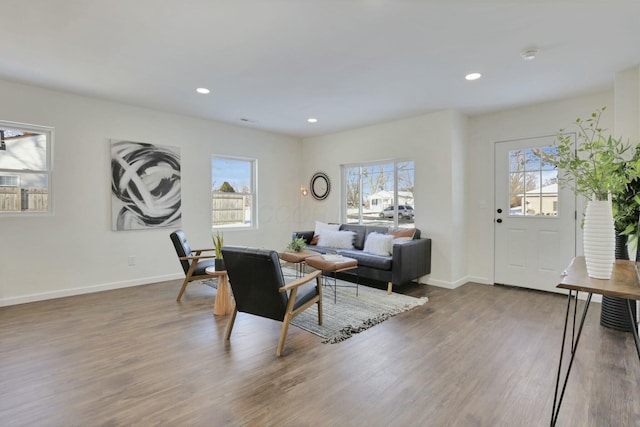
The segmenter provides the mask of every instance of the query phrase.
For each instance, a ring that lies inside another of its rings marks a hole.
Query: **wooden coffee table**
[[[307,250],[303,250],[299,251],[288,251],[279,253],[279,258],[282,260],[295,265],[297,277],[300,277],[304,275],[305,260],[310,257],[319,256],[318,252]]]
[[[337,288],[336,273],[357,268],[358,267],[358,263],[356,259],[346,257],[338,255],[317,255],[305,259],[305,263],[311,267],[322,271],[325,278],[324,285],[334,290],[334,303],[336,303],[337,297]],[[333,286],[330,285],[326,279],[328,274],[332,273],[333,281]],[[356,297],[358,294],[358,277],[356,274],[356,282],[355,286],[356,290]]]
[[[213,311],[214,315],[224,315],[232,313],[234,309],[234,303],[231,296],[230,286],[228,280],[227,270],[216,271],[214,266],[207,267],[205,271],[207,275],[218,278],[217,294],[215,299]]]

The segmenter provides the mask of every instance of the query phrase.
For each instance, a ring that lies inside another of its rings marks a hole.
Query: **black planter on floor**
[[[635,325],[630,322],[627,310],[627,300],[622,298],[603,296],[602,299],[600,324],[608,328],[626,332],[630,332]],[[616,235],[616,250],[615,248],[616,259],[628,260],[627,243],[627,236]],[[634,319],[636,318],[636,300],[631,300],[631,306]],[[637,256],[635,260],[640,260]],[[638,250],[640,253],[640,244]]]

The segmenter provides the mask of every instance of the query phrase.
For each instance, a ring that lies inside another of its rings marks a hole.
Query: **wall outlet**
[[[136,264],[136,257],[134,256],[129,256],[128,259],[128,265],[131,266],[135,266]]]

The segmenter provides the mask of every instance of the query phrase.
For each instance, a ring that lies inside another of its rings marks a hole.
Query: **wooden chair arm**
[[[297,279],[283,287],[279,288],[279,292],[286,292],[292,289],[297,288],[302,285],[307,283],[314,279],[323,272],[319,270],[314,271],[314,272],[307,274],[301,278]]]
[[[208,248],[206,249],[192,249],[192,253],[201,254],[199,253],[210,251],[215,251],[215,249],[213,248]]]

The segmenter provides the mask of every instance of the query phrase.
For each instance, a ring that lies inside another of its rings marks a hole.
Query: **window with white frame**
[[[212,228],[226,228],[239,227],[246,228],[255,227],[256,215],[256,160],[221,156],[213,156],[212,161]]]
[[[392,160],[382,162],[346,165],[342,165],[343,179],[343,215],[347,223],[381,225],[410,228],[414,228],[414,162],[405,160]]]
[[[0,121],[0,214],[6,215],[19,214],[35,214],[50,213],[52,209],[51,190],[51,177],[53,128]]]

